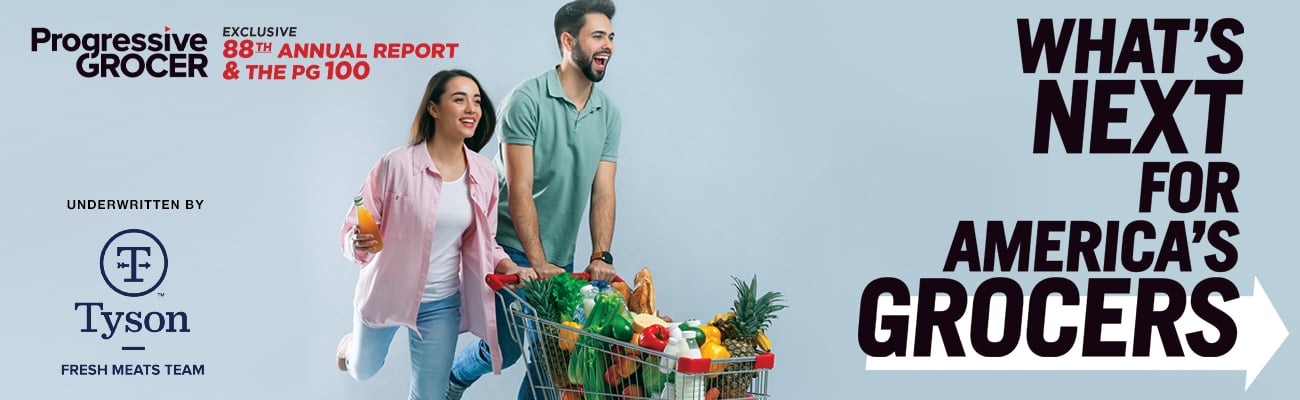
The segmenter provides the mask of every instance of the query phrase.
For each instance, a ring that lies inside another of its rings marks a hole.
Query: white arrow
[[[1087,297],[1081,296],[1079,306],[1064,306],[1059,295],[1048,299],[1045,325],[1046,339],[1052,341],[1058,340],[1060,327],[1077,327],[1075,342],[1070,351],[1059,357],[1040,357],[1031,351],[1022,331],[1019,343],[1011,353],[1002,357],[985,357],[975,352],[971,344],[970,318],[974,297],[968,297],[966,313],[956,324],[965,352],[963,357],[948,357],[937,328],[934,333],[930,357],[914,357],[916,327],[915,312],[917,297],[913,296],[909,306],[894,306],[888,298],[882,297],[878,303],[875,339],[882,341],[889,339],[890,332],[880,329],[880,317],[890,315],[909,315],[907,356],[868,357],[865,370],[1226,370],[1244,370],[1246,374],[1245,389],[1249,387],[1289,334],[1276,310],[1256,277],[1253,296],[1242,296],[1228,303],[1216,295],[1209,298],[1210,303],[1230,316],[1237,327],[1237,339],[1234,346],[1228,353],[1218,357],[1202,357],[1191,351],[1186,342],[1186,335],[1198,331],[1204,332],[1206,341],[1214,342],[1219,339],[1217,329],[1201,319],[1192,311],[1190,297],[1183,315],[1175,323],[1184,356],[1166,357],[1158,330],[1152,330],[1150,357],[1132,357],[1136,296],[1108,296],[1105,301],[1105,308],[1123,310],[1120,323],[1102,325],[1101,341],[1124,341],[1127,357],[1082,357],[1084,316]],[[988,338],[995,341],[1003,338],[1002,328],[1005,317],[1005,297],[996,296],[991,300]],[[1021,330],[1026,328],[1029,300],[1027,296],[1023,304]],[[1168,304],[1168,299],[1157,295],[1154,310],[1163,310]],[[936,298],[936,309],[943,310],[948,306],[946,296]]]

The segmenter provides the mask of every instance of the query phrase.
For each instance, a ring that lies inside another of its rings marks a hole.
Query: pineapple
[[[733,358],[752,357],[768,351],[760,347],[760,337],[763,330],[770,326],[771,321],[776,318],[775,313],[787,307],[782,303],[783,295],[778,292],[769,292],[757,297],[757,280],[756,275],[749,284],[733,276],[733,285],[736,289],[737,297],[733,305],[732,314],[724,316],[717,324],[724,345]],[[722,398],[742,398],[747,393],[756,373],[727,373],[717,379]],[[727,372],[753,368],[752,365],[734,363],[727,366]]]
[[[550,324],[559,323],[563,315],[551,300],[551,293],[555,287],[550,280],[533,279],[524,283],[524,292],[525,298],[537,317],[551,323],[541,322],[534,328],[541,333],[533,339],[541,341],[543,349],[539,351],[545,354],[533,353],[533,357],[543,357],[548,366],[544,369],[550,372],[550,379],[554,385],[562,386],[568,382],[567,370],[568,360],[568,355],[562,350],[558,340],[560,331]],[[507,324],[509,321],[497,321],[498,324]],[[507,312],[507,318],[515,318]]]

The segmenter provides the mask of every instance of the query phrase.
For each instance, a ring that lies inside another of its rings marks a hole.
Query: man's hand
[[[538,279],[545,280],[557,275],[567,273],[564,269],[554,264],[548,262],[532,268],[536,273]]]
[[[613,279],[616,276],[616,272],[613,266],[601,260],[594,260],[589,265],[585,271],[590,274],[592,280],[604,280],[611,283]]]

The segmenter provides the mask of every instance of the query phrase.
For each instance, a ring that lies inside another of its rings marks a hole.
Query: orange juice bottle
[[[383,242],[380,236],[378,227],[373,217],[363,205],[363,197],[358,196],[354,198],[354,203],[356,207],[357,215],[360,228],[360,233],[365,234],[373,235],[375,239],[378,243],[375,248],[375,252],[382,250]]]

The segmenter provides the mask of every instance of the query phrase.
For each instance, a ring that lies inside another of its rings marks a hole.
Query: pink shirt
[[[354,297],[354,306],[362,321],[369,327],[405,326],[418,333],[415,324],[425,286],[442,180],[426,149],[426,144],[422,143],[393,150],[382,157],[371,171],[359,194],[364,197],[364,204],[377,221],[384,247],[379,253],[356,251],[350,237],[352,229],[358,223],[355,207],[350,207],[340,233],[341,246],[345,257],[362,265]],[[501,357],[496,332],[494,293],[486,285],[484,276],[494,272],[496,264],[509,257],[494,240],[497,229],[497,171],[492,163],[479,154],[464,147],[468,166],[467,180],[473,212],[472,222],[462,238],[461,251],[462,260],[460,273],[461,321],[460,332],[471,332],[489,343],[495,373],[499,374]]]

